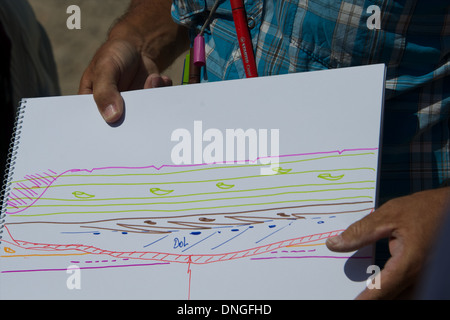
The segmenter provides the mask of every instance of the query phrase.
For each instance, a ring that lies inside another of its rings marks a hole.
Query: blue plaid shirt
[[[386,92],[381,170],[380,199],[381,203],[391,198],[423,190],[450,184],[450,115],[450,3],[446,0],[295,0],[275,1],[249,0],[245,2],[249,28],[252,36],[259,76],[328,69],[378,63],[385,63],[387,67]],[[205,33],[207,64],[203,80],[212,81],[241,78],[245,77],[229,1],[221,1],[217,11]],[[173,0],[172,15],[175,21],[190,28],[191,40],[195,37],[216,0]],[[373,12],[368,8],[375,4],[380,10],[380,29],[367,27]]]

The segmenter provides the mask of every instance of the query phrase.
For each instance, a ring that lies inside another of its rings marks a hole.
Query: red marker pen
[[[239,43],[240,49],[245,71],[247,78],[258,77],[256,64],[254,56],[251,38],[247,23],[247,19],[243,0],[231,0],[230,3],[231,3],[233,18],[235,25],[237,36]]]

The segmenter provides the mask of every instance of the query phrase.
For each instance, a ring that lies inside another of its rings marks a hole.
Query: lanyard
[[[253,51],[251,38],[247,23],[247,19],[243,0],[231,0],[232,13],[236,31],[245,72],[247,78],[257,77],[257,69]],[[200,32],[194,40],[193,55],[194,55],[193,60],[195,65],[200,67],[205,65],[206,61],[205,56],[205,41],[203,36],[204,30],[209,23],[219,4],[219,0],[216,1],[207,19],[203,25]]]

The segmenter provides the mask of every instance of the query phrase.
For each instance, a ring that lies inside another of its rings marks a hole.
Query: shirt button
[[[248,20],[248,27],[250,30],[254,28],[256,24],[254,19],[251,17],[249,17]]]

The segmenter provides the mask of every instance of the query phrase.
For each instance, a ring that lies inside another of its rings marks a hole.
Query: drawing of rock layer
[[[336,235],[357,217],[371,213],[375,200],[377,149],[359,149],[280,156],[278,165],[272,167],[274,175],[260,175],[262,165],[257,161],[240,164],[209,164],[153,167],[100,167],[92,169],[71,169],[64,172],[55,172],[51,168],[24,176],[22,180],[12,182],[7,206],[8,222],[6,226],[12,241],[21,248],[54,251],[72,251],[120,256],[126,254],[131,258],[188,263],[208,263],[258,255],[281,248],[315,241]],[[30,230],[42,230],[38,234]]]

